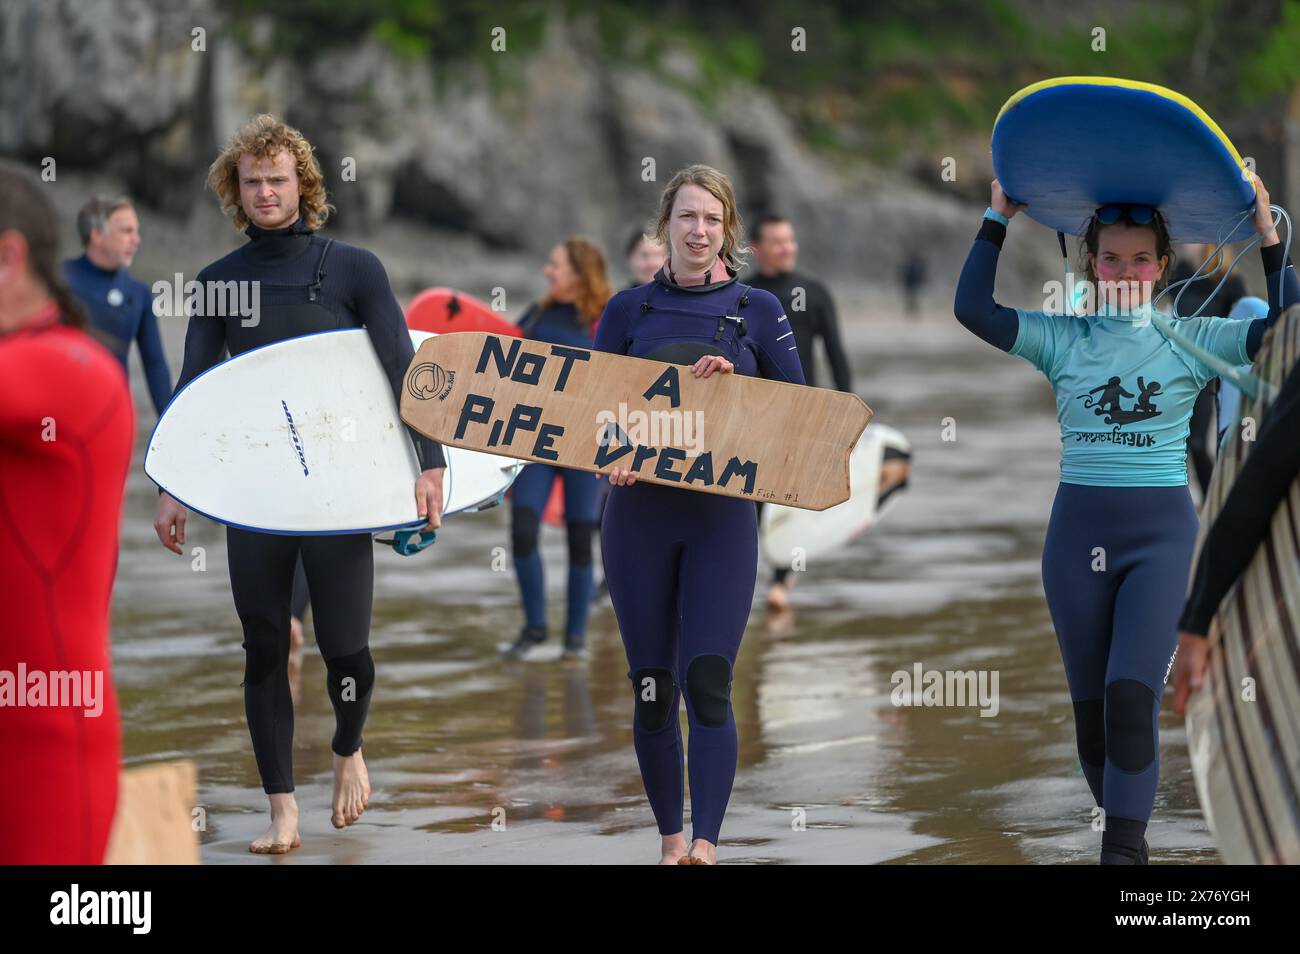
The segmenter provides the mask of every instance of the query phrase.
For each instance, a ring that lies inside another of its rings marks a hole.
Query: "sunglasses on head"
[[[1112,204],[1099,207],[1094,214],[1101,225],[1112,225],[1124,219],[1135,225],[1149,225],[1156,217],[1157,213],[1155,209],[1149,206]]]

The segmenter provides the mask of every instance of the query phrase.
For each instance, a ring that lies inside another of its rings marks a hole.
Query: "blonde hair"
[[[648,232],[671,252],[668,227],[677,194],[684,185],[692,184],[703,188],[720,201],[723,207],[723,243],[718,255],[723,263],[735,273],[745,266],[744,256],[750,249],[742,244],[743,229],[737,205],[734,188],[729,177],[712,167],[704,164],[693,164],[678,171],[663,192],[656,222]]]
[[[258,159],[271,159],[286,150],[294,158],[299,184],[299,213],[309,228],[316,231],[323,226],[334,208],[328,201],[322,171],[311,145],[299,131],[269,114],[260,114],[239,128],[210,167],[206,186],[218,196],[224,214],[230,216],[241,231],[251,224],[240,202],[238,162],[244,154]]]
[[[575,308],[584,327],[589,329],[598,319],[612,295],[612,290],[609,283],[604,255],[598,245],[579,237],[573,237],[562,243],[569,261],[576,274],[578,289],[574,302]],[[555,303],[547,294],[540,304],[541,311],[551,307]]]

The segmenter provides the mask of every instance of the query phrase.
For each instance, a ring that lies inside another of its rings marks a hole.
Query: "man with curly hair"
[[[288,338],[334,329],[364,327],[399,401],[404,374],[415,351],[382,264],[372,252],[318,235],[332,210],[312,147],[299,131],[268,115],[260,115],[239,129],[209,169],[208,185],[249,242],[203,269],[197,277],[201,289],[255,287],[255,293],[206,297],[209,301],[225,298],[219,314],[191,313],[177,391],[220,360],[224,348],[234,355]],[[249,845],[252,852],[282,854],[300,845],[292,769],[294,710],[289,688],[290,598],[295,565],[300,553],[314,603],[316,638],[326,665],[328,690],[335,713],[333,823],[339,829],[355,823],[368,804],[370,785],[360,746],[375,676],[368,644],[373,592],[373,546],[370,534],[285,536],[227,527],[228,558],[234,603],[242,625],[246,655],[245,706],[255,757],[271,811],[271,827]],[[409,431],[422,469],[414,488],[418,511],[430,530],[440,525],[445,463],[440,445]],[[154,526],[163,546],[180,555],[185,541],[186,509],[163,492]],[[257,303],[252,313],[229,304],[234,301]]]

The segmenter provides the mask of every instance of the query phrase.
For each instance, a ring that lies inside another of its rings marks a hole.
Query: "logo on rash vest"
[[[1162,414],[1151,398],[1161,393],[1162,385],[1156,381],[1146,382],[1141,375],[1137,379],[1139,394],[1131,409],[1122,408],[1121,398],[1134,398],[1134,394],[1125,389],[1119,376],[1111,376],[1108,381],[1077,397],[1084,402],[1084,407],[1093,409],[1096,416],[1104,416],[1105,423],[1119,426],[1149,419]],[[1098,395],[1094,401],[1093,395]]]
[[[286,402],[282,400],[282,407],[288,423],[290,431],[290,435],[299,461],[303,469],[304,476],[308,476],[309,472],[305,461],[305,457],[301,440]]]
[[[428,400],[434,397],[444,401],[454,385],[455,372],[442,369],[439,365],[431,363],[423,363],[414,367],[406,377],[407,391],[417,400]]]

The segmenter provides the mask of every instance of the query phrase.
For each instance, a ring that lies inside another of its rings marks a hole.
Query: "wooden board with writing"
[[[631,469],[645,482],[814,510],[823,510],[849,498],[849,455],[873,414],[858,396],[731,373],[697,379],[688,366],[482,333],[464,333],[425,340],[406,372],[400,415],[409,426],[441,443],[592,472],[607,473],[615,466]]]

